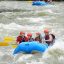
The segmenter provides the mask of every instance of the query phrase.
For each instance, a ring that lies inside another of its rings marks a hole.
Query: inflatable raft
[[[46,44],[42,44],[38,42],[34,41],[32,42],[23,42],[16,47],[16,49],[15,49],[13,54],[24,53],[30,54],[37,51],[38,52],[42,53],[43,52],[48,48],[48,45]]]
[[[43,1],[34,1],[33,0],[32,5],[41,6],[42,6],[49,4]]]

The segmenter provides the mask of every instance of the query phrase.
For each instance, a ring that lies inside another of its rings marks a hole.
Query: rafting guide
[[[45,29],[44,31],[45,37],[44,35],[44,40],[41,40],[44,42],[48,44],[49,45],[53,45],[53,44],[55,41],[55,35],[54,34],[50,34],[48,29]]]

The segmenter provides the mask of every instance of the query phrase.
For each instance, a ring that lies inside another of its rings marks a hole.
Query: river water
[[[64,64],[64,2],[54,2],[48,5],[44,6],[33,6],[32,7],[31,2],[25,1],[26,2],[22,1],[24,2],[18,1],[1,1],[0,4],[0,41],[3,41],[3,38],[6,36],[11,36],[15,38],[17,37],[20,31],[29,32],[33,33],[33,35],[34,36],[35,34],[34,33],[37,32],[41,32],[43,35],[43,29],[47,28],[51,31],[50,32],[55,34],[56,35],[56,39],[57,39],[55,44],[51,47],[46,50],[47,51],[42,54],[33,54],[35,55],[29,54],[21,54],[13,55],[13,50],[14,50],[11,46],[5,47],[0,47],[0,64]]]

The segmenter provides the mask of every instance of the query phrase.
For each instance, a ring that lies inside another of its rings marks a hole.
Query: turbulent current
[[[51,31],[50,32],[55,34],[56,36],[56,41],[53,46],[48,48],[43,54],[33,54],[35,55],[29,54],[21,54],[13,55],[13,51],[14,49],[10,46],[4,47],[0,47],[0,64],[64,64],[64,2],[54,2],[48,5],[44,6],[32,6],[32,3],[27,1],[26,2],[16,1],[1,1],[0,4],[0,41],[3,41],[3,38],[6,36],[11,36],[15,38],[17,37],[20,31],[23,31],[27,33],[29,32],[33,33],[33,37],[34,35],[34,33],[37,32],[41,32],[43,35],[43,31],[46,27],[47,28]]]

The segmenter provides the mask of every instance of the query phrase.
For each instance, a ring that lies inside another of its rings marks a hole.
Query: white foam
[[[18,20],[26,20],[27,21],[28,19],[28,22],[33,23],[37,23],[41,21],[44,21],[45,19],[40,17],[36,18],[31,17],[29,18],[25,17],[23,18],[17,17]]]
[[[25,63],[28,64],[43,64],[43,62],[32,62],[30,63]]]
[[[48,10],[44,10],[44,12],[53,13],[55,13],[50,9],[46,9]]]
[[[0,57],[4,55],[4,54],[1,50],[0,53]]]
[[[56,49],[57,48],[63,50],[64,50],[64,42],[61,40],[56,40],[55,44],[53,45],[52,49]]]
[[[29,58],[33,56],[30,54],[31,55],[26,55],[20,56],[18,60],[16,61],[19,62],[24,61]]]
[[[44,19],[42,18],[30,18],[30,22],[34,22],[37,23],[42,21],[43,23]]]
[[[45,25],[41,26],[33,26],[27,25],[23,26],[15,23],[5,24],[0,23],[0,27],[4,29],[13,30],[32,30],[30,31],[40,29],[44,27],[45,27]],[[35,29],[34,30],[34,28],[35,28]]]
[[[43,54],[42,58],[44,61],[43,60],[44,64],[46,64],[48,62],[50,64],[53,62],[53,64],[57,63],[62,64],[64,63],[64,55],[63,57],[64,53],[64,42],[61,40],[56,40],[55,44],[47,49],[45,53]],[[61,63],[61,61],[62,61],[62,62]]]
[[[61,56],[57,59],[60,61],[62,61],[63,60],[64,62],[64,57],[62,56]]]
[[[17,60],[15,57],[16,61],[15,62],[19,64],[22,64],[20,63],[24,64],[29,61],[26,60],[32,57],[31,53],[29,56],[29,54],[27,55],[24,54],[24,55],[19,56],[19,59],[17,56]]]

